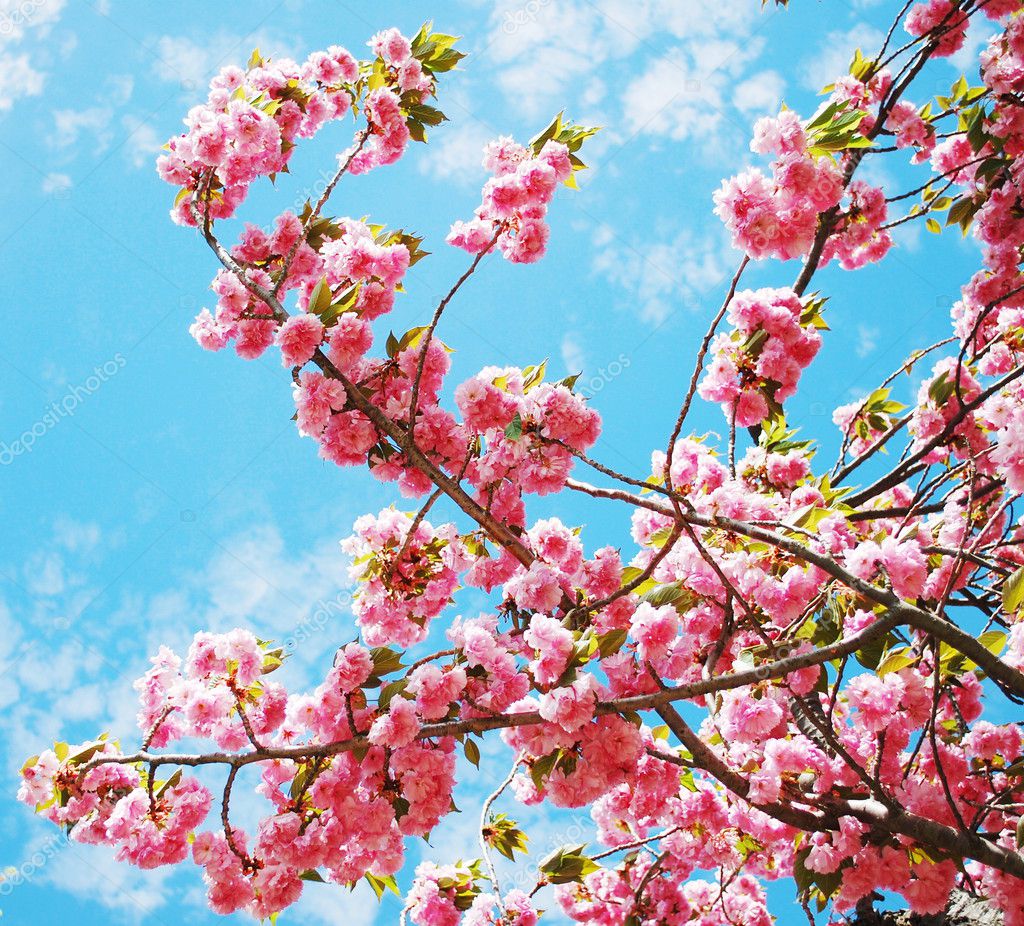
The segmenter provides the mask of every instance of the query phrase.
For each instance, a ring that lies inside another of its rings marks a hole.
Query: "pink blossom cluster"
[[[806,254],[810,249],[817,227],[818,215],[836,206],[843,194],[842,174],[831,157],[816,158],[808,152],[808,139],[797,115],[788,109],[775,118],[764,118],[756,124],[751,148],[757,152],[774,155],[771,178],[758,169],[750,169],[725,181],[714,195],[715,212],[731,232],[734,246],[756,260],[772,257],[787,260]]]
[[[969,21],[960,4],[951,0],[927,0],[916,4],[909,10],[904,23],[906,31],[912,36],[917,37],[928,35],[931,40],[936,42],[935,56],[949,56],[960,50],[964,44]],[[1005,9],[1007,4],[997,1],[996,6]],[[995,18],[998,11],[988,14]]]
[[[115,744],[104,741],[77,745],[59,744],[60,756],[53,750],[47,750],[24,765],[18,797],[56,824],[66,828],[71,838],[79,842],[117,847],[116,858],[145,869],[178,863],[187,858],[191,836],[208,814],[212,799],[209,791],[193,778],[182,778],[180,773],[165,782],[150,782],[135,766],[116,762],[121,753]],[[114,760],[97,764],[102,759]]]
[[[951,308],[954,330],[964,348],[979,355],[978,370],[985,375],[1001,375],[1010,372],[1024,357],[1024,290],[1019,291],[1024,280],[1019,271],[1016,250],[1001,243],[994,243],[986,252],[986,269],[980,271],[961,289],[961,298]],[[991,214],[983,214],[983,223]]]
[[[481,879],[478,861],[467,867],[461,864],[439,866],[430,862],[424,862],[416,868],[416,877],[407,897],[410,920],[417,926],[535,926],[540,915],[525,891],[515,888],[500,896],[482,891],[478,883]]]
[[[836,259],[844,270],[855,270],[882,259],[892,246],[892,237],[884,226],[888,213],[884,192],[880,188],[872,186],[861,180],[855,180],[847,186],[847,203],[838,219],[833,232],[826,241],[822,255],[823,264]]]
[[[455,400],[470,433],[480,435],[485,441],[485,451],[467,468],[467,477],[482,495],[491,494],[500,515],[522,523],[519,496],[521,492],[545,495],[558,491],[563,487],[572,465],[571,450],[585,451],[595,443],[600,432],[600,416],[566,384],[537,381],[537,372],[530,369],[488,367],[456,388]]]
[[[962,414],[963,407],[979,396],[981,387],[968,368],[953,356],[937,362],[933,367],[931,376],[922,383],[909,426],[910,432],[913,436],[915,449],[923,452],[930,447],[924,458],[927,462],[937,462],[952,453],[960,459],[976,454],[987,447],[987,440],[973,413]]]
[[[599,869],[586,876],[581,883],[560,886],[556,893],[563,912],[573,921],[602,926],[626,926],[633,923],[639,926],[683,926],[688,923],[697,926],[727,926],[740,922],[754,926],[769,926],[773,921],[767,910],[763,890],[752,876],[742,875],[724,886],[700,879],[685,880],[679,869],[687,870],[674,855],[662,863],[662,874],[657,874],[644,884],[653,861],[642,856],[627,869]]]
[[[518,774],[512,783],[518,799],[527,804],[536,804],[546,799],[557,807],[581,807],[591,803],[616,786],[636,780],[638,762],[644,750],[640,730],[619,716],[606,715],[574,725],[594,706],[588,703],[582,711],[574,704],[564,715],[572,720],[565,725],[576,727],[570,732],[562,723],[554,722],[513,728],[503,731],[503,739],[532,765],[556,753],[557,759],[543,779],[540,789],[531,774]],[[544,704],[531,697],[518,702],[512,707],[513,713],[539,710],[544,714]]]
[[[434,69],[427,66],[414,54],[412,42],[395,28],[377,34],[368,42],[376,58],[362,63],[338,45],[311,54],[301,65],[289,59],[264,60],[255,52],[247,69],[227,66],[212,80],[207,102],[191,109],[185,121],[188,131],[171,139],[157,166],[162,179],[182,188],[171,214],[177,223],[195,226],[232,216],[255,179],[285,171],[298,140],[311,138],[329,121],[341,119],[358,105],[366,119],[365,133],[339,160],[354,175],[397,161],[402,155],[412,135],[408,122],[410,107],[424,103],[437,90]],[[370,70],[378,78],[368,84],[362,76]]]
[[[287,695],[280,685],[264,677],[265,672],[277,664],[267,656],[267,649],[251,632],[239,629],[226,634],[196,633],[184,662],[164,646],[152,660],[152,668],[134,684],[140,696],[139,726],[152,746],[161,747],[188,735],[211,739],[224,749],[239,749],[249,743],[250,734],[258,737],[275,731],[284,720]]]
[[[1014,93],[1024,86],[1024,25],[1018,15],[1009,20],[1005,30],[992,36],[987,47],[980,55],[983,83],[998,94]],[[985,11],[1000,12],[1004,15],[1017,11],[1016,3],[1011,0],[994,0],[985,6]]]
[[[315,251],[309,244],[303,222],[291,211],[277,217],[271,234],[248,224],[230,255],[244,270],[249,287],[233,271],[221,270],[211,286],[218,297],[215,313],[203,308],[189,331],[204,349],[218,351],[233,342],[236,352],[245,359],[255,359],[273,344],[279,345],[284,366],[304,366],[325,341],[331,361],[346,374],[355,372],[372,344],[371,321],[390,311],[411,259],[401,233],[375,233],[363,221],[344,218],[331,223],[331,233]],[[283,319],[275,316],[266,302],[252,291],[255,286],[270,291],[283,271],[288,255],[293,255],[281,290],[299,289],[299,313]],[[344,299],[344,312],[326,314],[326,308]],[[314,296],[324,304],[310,305]]]
[[[765,289],[737,293],[730,304],[728,317],[735,330],[717,335],[712,344],[713,358],[699,387],[699,394],[709,401],[720,403],[727,418],[744,427],[761,422],[769,415],[770,402],[781,403],[795,392],[801,372],[813,359],[821,345],[821,335],[812,327],[800,324],[804,308],[801,301],[790,289]]]
[[[917,108],[910,101],[900,100],[892,106],[885,123],[885,128],[894,133],[897,148],[913,147],[915,151],[913,163],[921,163],[928,160],[936,144],[936,133],[933,125],[921,116]]]
[[[417,676],[418,701],[397,697],[388,706],[368,707],[362,688],[377,670],[373,653],[354,643],[340,652],[325,682],[309,695],[288,694],[264,678],[280,661],[273,650],[245,630],[223,634],[197,634],[184,661],[165,648],[153,661],[153,668],[137,683],[143,708],[138,718],[148,746],[155,748],[183,736],[215,739],[222,749],[271,748],[306,741],[311,747],[367,733],[368,752],[334,755],[331,761],[273,760],[261,762],[262,782],[257,789],[273,806],[251,835],[234,826],[229,832],[195,832],[210,811],[211,794],[195,780],[176,774],[167,781],[148,783],[142,763],[123,761],[116,745],[102,741],[48,751],[25,765],[19,797],[70,830],[78,841],[116,846],[119,859],[147,868],[181,862],[190,854],[203,869],[211,906],[221,914],[243,909],[262,919],[294,903],[302,889],[301,873],[323,867],[328,879],[347,884],[370,872],[384,878],[402,866],[404,836],[425,836],[450,809],[454,774],[454,742],[447,738],[419,741],[420,717],[435,718],[440,698],[458,699],[462,689],[450,679],[466,678],[458,667]]]
[[[158,159],[158,171],[162,179],[183,189],[171,213],[176,223],[200,226],[205,220],[230,217],[246,195],[253,180],[285,170],[297,139],[313,137],[326,122],[344,117],[352,106],[360,63],[344,48],[333,46],[325,52],[312,53],[302,65],[288,59],[264,60],[255,57],[247,71],[235,66],[224,67],[211,82],[208,101],[191,109],[185,121],[188,131],[168,141],[168,152]]]
[[[871,109],[885,99],[892,86],[892,74],[886,67],[860,77],[850,74],[841,75],[835,80],[829,102],[842,105],[847,104],[854,110],[860,111],[863,115],[858,127],[862,134],[869,133],[877,121]]]
[[[484,165],[494,175],[484,186],[482,203],[476,211],[474,220],[454,222],[447,239],[450,244],[474,254],[484,252],[496,242],[505,258],[513,263],[532,263],[544,256],[550,230],[545,220],[547,209],[559,183],[566,181],[573,171],[569,150],[564,144],[549,139],[536,153],[505,136],[491,143],[485,148]]]
[[[979,415],[991,437],[993,448],[988,460],[1002,478],[1010,491],[1016,493],[1024,492],[1024,391],[1018,383],[1006,388],[987,400],[979,411]]]
[[[832,421],[849,441],[849,452],[855,457],[867,451],[872,445],[887,429],[891,422],[886,418],[876,414],[870,414],[865,407],[865,399],[860,399],[835,408],[832,415]]]
[[[425,519],[414,523],[412,516],[393,509],[382,510],[377,516],[365,515],[356,520],[353,534],[341,546],[352,558],[351,577],[359,583],[354,608],[365,639],[372,645],[398,644],[406,647],[425,638],[429,624],[450,602],[458,583],[457,569],[463,560],[462,546],[454,526],[449,524],[436,529]]]

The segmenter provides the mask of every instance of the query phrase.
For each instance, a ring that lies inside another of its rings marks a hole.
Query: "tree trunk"
[[[983,900],[958,890],[953,896],[945,912],[937,915],[920,915],[904,911],[876,911],[871,901],[859,905],[855,916],[849,921],[851,926],[1002,926],[1003,920],[1002,913]]]

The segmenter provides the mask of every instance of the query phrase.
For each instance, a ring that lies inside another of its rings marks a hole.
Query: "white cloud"
[[[643,321],[658,326],[681,307],[694,312],[701,307],[701,301],[706,294],[723,282],[732,269],[730,265],[732,253],[726,244],[715,239],[699,238],[690,230],[682,230],[670,238],[662,237],[661,241],[632,244],[617,236],[610,226],[604,224],[595,232],[594,243],[596,254],[592,269],[605,277],[625,295],[624,304]]]
[[[749,132],[747,121],[734,116],[727,100],[729,90],[748,62],[760,53],[761,43],[757,41],[738,42],[707,38],[698,43],[677,46],[660,59],[653,62],[642,75],[627,85],[622,96],[626,132],[651,134],[679,141],[695,138],[706,148],[718,147],[724,130],[733,128],[738,137],[746,138]]]
[[[263,55],[273,57],[289,53],[287,46],[275,37],[257,33],[241,35],[221,31],[208,37],[202,44],[188,37],[165,35],[155,41],[153,66],[158,77],[166,82],[179,84],[184,90],[191,92],[204,87],[220,68],[232,63],[243,65],[254,48],[259,47]]]
[[[59,148],[77,148],[83,136],[91,136],[95,142],[94,151],[98,153],[107,149],[112,141],[113,135],[110,127],[114,114],[111,108],[104,106],[97,106],[84,109],[58,110],[54,111],[55,133],[52,143]]]
[[[54,536],[55,542],[73,552],[89,553],[98,546],[102,538],[99,526],[94,523],[84,523],[61,517],[54,526]],[[59,177],[64,175],[50,175]]]
[[[338,885],[307,884],[300,899],[295,906],[288,911],[288,918],[294,923],[321,923],[327,926],[372,926],[379,921],[379,905],[367,882],[360,882],[353,892]]]
[[[779,111],[785,87],[785,81],[776,71],[766,70],[740,81],[735,87],[733,93],[733,105],[739,110],[747,114],[764,115],[772,115]]]
[[[564,335],[561,345],[561,356],[565,370],[571,375],[582,372],[585,365],[585,355],[577,334],[569,332]]]
[[[846,31],[834,31],[826,34],[814,49],[813,53],[805,63],[805,87],[817,92],[837,77],[847,73],[855,50],[859,48],[866,54],[874,54],[884,41],[884,34],[874,27],[866,23],[859,23]]]
[[[21,43],[31,31],[35,30],[40,37],[44,37],[59,19],[65,4],[65,0],[47,0],[39,3],[27,4],[22,0],[0,0],[0,113],[9,110],[19,99],[38,96],[42,93],[46,77],[45,73],[36,69],[30,61],[30,53],[16,54],[8,49]]]
[[[59,173],[49,173],[44,178],[41,185],[43,193],[50,195],[63,193],[71,189],[73,185],[72,179],[67,174]]]
[[[42,92],[46,77],[42,72],[35,70],[29,62],[29,55],[24,53],[19,55],[0,54],[0,111],[7,111],[21,98],[39,96]]]
[[[491,40],[480,55],[492,57],[499,67],[498,86],[529,116],[545,115],[552,105],[563,103],[568,89],[581,87],[588,106],[597,107],[605,88],[601,78],[618,62],[642,51],[649,59],[652,39],[665,35],[684,40],[697,54],[700,47],[719,37],[742,38],[757,20],[759,4],[750,0],[725,3],[696,2],[681,4],[672,0],[542,0],[527,5],[520,0],[502,0],[494,5]]]
[[[58,21],[65,6],[65,0],[42,0],[42,2],[27,3],[23,0],[0,0],[0,45],[20,43],[30,30],[37,29],[43,36]]]
[[[167,868],[144,871],[133,866],[116,861],[108,848],[68,844],[46,866],[41,881],[77,897],[101,904],[105,907],[132,914],[132,918],[141,921],[149,918],[169,899],[170,893],[168,882],[173,872]]]
[[[880,334],[880,330],[877,327],[860,324],[857,329],[857,340],[855,350],[858,357],[863,359],[867,357],[877,349]]]
[[[128,73],[121,75],[111,75],[107,80],[108,93],[106,95],[114,105],[122,105],[130,100],[134,87],[134,77]]]
[[[164,141],[158,134],[153,125],[140,119],[135,116],[127,115],[122,118],[122,125],[130,133],[124,144],[125,154],[134,168],[152,167],[156,155],[161,149]]]
[[[65,589],[64,566],[62,558],[54,552],[36,554],[30,558],[25,568],[25,580],[27,588],[34,594],[51,597],[59,594]]]
[[[467,184],[475,184],[485,173],[482,166],[482,152],[485,145],[494,135],[480,124],[466,120],[454,126],[444,125],[432,135],[424,156],[419,159],[419,168],[421,172],[442,180],[450,181],[455,180]]]

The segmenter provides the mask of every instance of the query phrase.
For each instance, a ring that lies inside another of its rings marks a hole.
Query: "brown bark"
[[[871,903],[861,905],[854,916],[849,920],[850,926],[1003,926],[1003,914],[984,900],[957,890],[953,896],[945,912],[941,914],[924,916],[904,911],[876,911]]]

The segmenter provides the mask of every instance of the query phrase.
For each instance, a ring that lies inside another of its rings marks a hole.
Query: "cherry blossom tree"
[[[528,144],[501,137],[483,151],[489,178],[474,216],[454,222],[447,242],[472,256],[426,326],[384,338],[382,325],[423,242],[404,230],[326,212],[338,183],[395,162],[446,118],[434,105],[442,79],[462,58],[455,38],[424,26],[411,40],[393,28],[373,36],[365,61],[334,45],[299,62],[260,58],[222,70],[159,160],[159,175],[178,189],[171,218],[199,231],[221,265],[212,284],[217,306],[198,315],[190,331],[201,347],[252,359],[277,350],[292,379],[298,433],[337,466],[363,468],[413,502],[360,516],[342,547],[351,557],[360,640],[342,646],[316,689],[291,693],[273,679],[283,650],[245,630],[198,634],[184,657],[163,647],[138,683],[140,744],[130,750],[107,738],[48,749],[24,764],[20,797],[80,841],[113,846],[119,860],[145,868],[191,861],[200,866],[213,910],[275,917],[313,881],[397,890],[408,837],[425,836],[452,810],[458,751],[477,764],[480,738],[496,734],[507,744],[507,773],[481,808],[478,859],[423,862],[404,898],[403,921],[423,926],[532,926],[542,903],[583,924],[769,924],[764,882],[789,878],[810,922],[825,908],[866,917],[879,894],[897,895],[916,914],[942,913],[953,895],[974,894],[1010,926],[1024,925],[1024,734],[1011,718],[1024,697],[1024,527],[1016,507],[1024,491],[1024,9],[1018,0],[911,0],[900,9],[881,48],[859,52],[810,117],[787,109],[754,125],[751,146],[768,164],[726,179],[713,204],[743,256],[687,376],[673,383],[681,405],[646,473],[619,473],[590,455],[601,420],[568,380],[549,381],[544,367],[488,367],[452,389],[443,325],[446,308],[484,259],[534,263],[546,252],[548,204],[585,166],[580,153],[594,130],[559,116]],[[832,261],[849,271],[886,258],[894,226],[914,222],[976,236],[981,264],[951,309],[952,335],[914,353],[872,393],[834,412],[843,450],[831,466],[795,434],[786,405],[827,334],[827,295],[810,291],[817,270]],[[351,117],[356,129],[320,199],[223,244],[218,229],[243,206],[251,184],[287,170],[295,146]],[[505,889],[494,856],[525,852],[527,835],[507,812],[518,802],[591,809],[596,847],[566,845],[541,861],[535,890]],[[632,516],[624,548],[587,549],[587,535],[555,518],[530,519],[531,497],[574,492]],[[996,34],[980,53],[980,77],[962,77],[934,100],[914,93],[932,61],[960,50],[969,22],[984,17]],[[866,159],[909,158],[922,176],[911,191],[883,190],[857,176]],[[232,793],[242,772],[258,772],[263,819],[248,833],[232,821]],[[687,435],[687,419],[697,397],[722,406],[724,441]],[[460,585],[493,593],[488,614],[452,614]],[[894,382],[925,369],[917,401],[907,408],[890,397]],[[750,262],[769,262],[779,277],[774,288],[743,288]],[[192,771],[203,765],[224,771],[217,800]],[[210,744],[195,751],[172,751],[181,738]]]

